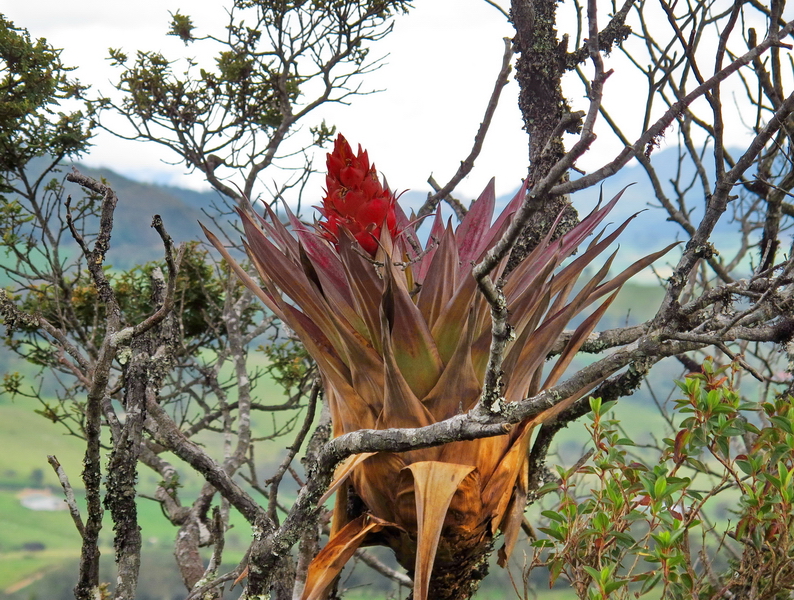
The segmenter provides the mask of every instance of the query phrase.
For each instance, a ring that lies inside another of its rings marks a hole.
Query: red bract
[[[362,150],[359,144],[358,154],[353,154],[352,149],[344,137],[340,134],[335,141],[333,152],[327,155],[326,195],[319,210],[323,217],[319,223],[325,237],[336,245],[339,239],[339,228],[344,227],[370,255],[374,255],[377,250],[382,228],[385,222],[393,238],[398,233],[394,206],[397,198],[388,188],[380,182],[374,164],[370,165],[367,152]]]

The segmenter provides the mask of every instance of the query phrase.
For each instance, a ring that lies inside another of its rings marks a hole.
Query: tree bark
[[[475,547],[467,550],[465,556],[456,556],[451,560],[443,561],[437,556],[430,581],[428,596],[434,600],[467,600],[475,595],[479,588],[481,582],[488,573],[489,565],[488,560],[493,548],[492,540],[486,539]]]
[[[519,56],[516,63],[516,80],[520,87],[519,106],[529,138],[529,194],[532,195],[532,189],[565,154],[562,134],[567,131],[575,133],[581,128],[581,118],[573,114],[562,92],[561,81],[565,68],[567,52],[566,42],[559,43],[555,26],[557,2],[553,0],[513,0],[511,7],[511,19],[516,31],[514,45]],[[567,195],[532,198],[536,213],[515,245],[507,269],[508,274],[519,264],[549,231],[558,215],[563,214],[554,237],[562,236],[579,222],[577,211],[573,208]],[[566,182],[568,178],[567,173],[559,182]]]

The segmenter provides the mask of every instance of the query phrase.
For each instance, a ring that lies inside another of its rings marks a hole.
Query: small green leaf
[[[667,483],[666,478],[661,477],[656,480],[653,489],[653,499],[660,499],[665,496],[665,492],[667,488]]]
[[[640,591],[641,595],[645,594],[652,590],[659,582],[661,580],[662,574],[661,572],[658,572],[646,579]]]
[[[559,531],[554,529],[546,528],[539,528],[540,531],[553,538],[561,542],[565,542],[565,536]]]
[[[550,575],[550,587],[553,587],[562,571],[563,567],[563,562],[560,560],[553,560],[549,567]]]
[[[593,519],[593,524],[594,528],[603,533],[609,529],[610,524],[610,520],[606,513],[602,512],[598,512]]]
[[[688,478],[683,478],[682,479],[671,483],[672,479],[667,481],[667,487],[665,493],[665,497],[668,497],[680,490],[686,488],[692,481]]]
[[[791,420],[785,417],[777,416],[771,416],[770,421],[780,429],[790,434],[794,434],[794,430],[792,429],[792,425]]]
[[[564,517],[558,513],[550,510],[544,510],[541,514],[547,518],[554,521],[560,522],[564,522]]]
[[[610,594],[614,591],[626,585],[629,582],[626,580],[621,580],[617,581],[614,581],[606,584],[604,588],[606,593]]]
[[[604,415],[609,411],[615,406],[617,402],[615,401],[608,401],[610,402],[603,403],[600,408],[600,415]]]

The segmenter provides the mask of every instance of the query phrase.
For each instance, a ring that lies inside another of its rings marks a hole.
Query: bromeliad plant
[[[423,247],[413,226],[360,148],[356,154],[340,134],[328,159],[328,172],[320,222],[311,228],[286,209],[292,233],[268,210],[269,219],[253,217],[241,210],[248,254],[261,279],[261,287],[238,266],[211,232],[206,234],[255,294],[297,334],[318,365],[331,411],[335,436],[362,429],[422,427],[470,410],[481,396],[491,341],[490,310],[471,273],[472,267],[500,238],[527,193],[524,186],[492,224],[495,200],[492,181],[456,229],[436,213],[428,241]],[[311,564],[303,600],[319,599],[353,553],[361,544],[378,544],[392,547],[400,564],[413,574],[415,599],[469,597],[468,582],[499,531],[505,534],[499,560],[503,567],[516,542],[529,492],[528,451],[532,429],[587,392],[585,388],[550,410],[500,436],[453,443],[401,453],[373,453],[354,456],[340,466],[330,492],[337,491],[331,539]],[[605,281],[614,253],[576,295],[572,294],[581,272],[619,236],[631,218],[605,238],[599,233],[579,257],[560,270],[562,264],[598,226],[617,202],[620,194],[558,240],[547,238],[516,268],[506,276],[503,288],[514,334],[503,361],[504,401],[512,403],[555,385],[624,282],[665,252],[649,255],[609,281]],[[544,364],[551,348],[572,318],[601,298],[606,298],[577,328],[561,354],[543,377]],[[361,499],[359,514],[349,513],[351,495]],[[506,259],[490,274],[496,280],[504,275]]]

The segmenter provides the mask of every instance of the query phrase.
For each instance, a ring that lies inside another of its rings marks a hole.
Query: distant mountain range
[[[138,264],[154,260],[161,260],[163,256],[162,244],[158,235],[151,225],[153,215],[160,215],[168,232],[176,243],[200,239],[202,234],[198,224],[199,220],[208,221],[207,217],[200,211],[219,199],[218,193],[202,192],[134,181],[109,169],[88,167],[76,164],[79,171],[85,175],[107,182],[117,194],[119,200],[114,217],[114,226],[108,258],[108,263],[118,268],[126,269]],[[66,182],[67,193],[77,194],[69,188],[77,189],[76,184]]]
[[[106,180],[116,192],[119,198],[110,253],[108,257],[109,263],[119,268],[128,268],[134,264],[162,258],[161,244],[156,233],[150,226],[153,215],[158,214],[162,217],[168,231],[176,242],[203,239],[197,221],[210,222],[202,211],[222,202],[221,196],[215,191],[200,191],[135,181],[108,169],[91,168],[77,165],[81,172],[92,177]],[[631,165],[603,182],[603,195],[607,201],[623,188],[630,185],[610,217],[611,222],[618,223],[636,212],[642,211],[621,237],[618,268],[677,239],[686,239],[680,226],[667,220],[666,213],[659,208],[651,206],[654,202],[653,190],[645,172],[640,165]],[[653,160],[668,193],[672,193],[671,179],[679,167],[677,153],[673,148],[654,154]],[[600,188],[596,187],[573,194],[574,204],[583,216],[593,208],[597,202]],[[713,239],[725,252],[735,245],[733,229],[728,222],[720,223]],[[426,198],[426,191],[407,191],[399,200],[406,210],[417,209]],[[695,185],[688,195],[693,212],[693,218],[702,213],[703,201],[701,187]],[[512,198],[510,194],[497,199],[497,206],[503,206]]]

